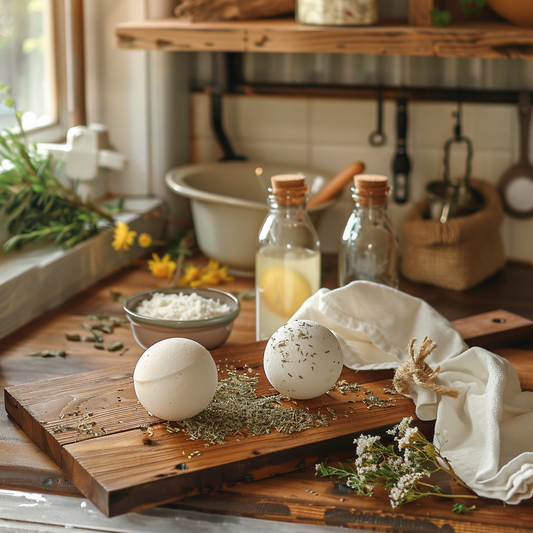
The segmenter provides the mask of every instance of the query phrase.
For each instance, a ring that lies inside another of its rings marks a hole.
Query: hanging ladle
[[[455,135],[446,141],[444,149],[444,181],[431,182],[427,186],[426,192],[429,199],[429,218],[437,219],[444,224],[450,218],[470,214],[484,207],[485,200],[481,193],[470,185],[470,180],[473,152],[472,141],[461,134],[460,113],[460,105],[456,114],[457,122],[455,129]],[[452,144],[466,144],[467,152],[465,176],[463,180],[455,179],[450,179],[450,155]]]
[[[504,209],[510,215],[517,218],[529,218],[533,216],[533,166],[529,158],[529,135],[532,109],[531,102],[531,93],[528,91],[521,91],[519,97],[518,109],[519,113],[520,135],[520,157],[519,161],[506,171],[500,179],[498,186]]]
[[[376,130],[369,134],[369,142],[371,146],[378,147],[382,146],[386,143],[387,137],[383,129],[383,99],[382,88],[380,87],[378,88],[377,111],[377,125]]]

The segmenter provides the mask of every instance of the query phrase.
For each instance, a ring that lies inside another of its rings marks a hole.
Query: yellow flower
[[[201,271],[199,267],[193,266],[187,266],[183,268],[183,273],[179,280],[179,285],[188,285],[195,281],[199,279],[201,275]]]
[[[154,277],[163,278],[172,278],[173,275],[176,268],[176,263],[170,259],[170,254],[165,254],[162,259],[155,252],[152,255],[153,260],[148,260],[148,265],[149,269]]]
[[[141,233],[138,238],[138,245],[144,248],[148,248],[152,243],[152,237],[147,233]]]
[[[114,240],[112,243],[112,247],[117,251],[122,249],[126,251],[133,245],[137,232],[133,231],[130,231],[129,226],[123,222],[119,221],[116,226],[114,230]]]
[[[206,267],[202,268],[192,266],[188,267],[185,267],[184,272],[179,281],[179,285],[189,285],[193,287],[212,285],[217,285],[223,282],[233,280],[234,278],[228,275],[226,266],[220,266],[217,261],[210,260]]]

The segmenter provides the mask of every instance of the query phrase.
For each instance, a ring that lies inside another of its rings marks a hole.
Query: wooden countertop
[[[478,510],[460,515],[451,512],[451,503],[443,499],[427,498],[391,510],[387,497],[380,495],[369,498],[354,496],[340,490],[330,480],[317,478],[310,469],[252,483],[240,484],[222,491],[173,503],[174,508],[262,518],[290,522],[331,525],[387,531],[424,531],[445,529],[451,531],[523,531],[533,529],[533,501],[529,500],[517,506],[504,506],[501,501],[480,499],[475,502]],[[151,288],[167,286],[169,281],[152,278],[143,263],[120,271],[0,341],[0,383],[3,387],[114,366],[126,362],[135,362],[142,352],[127,327],[117,328],[107,339],[121,341],[129,350],[121,356],[118,352],[98,351],[89,343],[66,341],[65,333],[84,333],[81,324],[88,314],[122,315],[122,305],[112,300],[110,287],[129,295]],[[448,319],[453,320],[498,309],[503,309],[533,320],[533,270],[515,266],[509,266],[477,288],[460,293],[403,282],[399,288],[410,294],[424,298]],[[8,418],[2,405],[0,412],[0,488],[59,494],[79,495],[78,491],[55,464]],[[255,341],[255,303],[251,300],[242,300],[242,309],[226,346]],[[533,376],[533,343],[495,350],[499,354],[530,369]],[[28,357],[28,353],[44,349],[61,349],[68,351],[65,358]],[[254,287],[252,279],[237,279],[224,285],[224,290],[239,292]],[[333,288],[336,282],[333,262],[324,261],[325,267],[324,286]],[[423,425],[428,432],[432,425]]]

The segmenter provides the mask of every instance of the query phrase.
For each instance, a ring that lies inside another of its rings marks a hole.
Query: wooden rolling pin
[[[307,208],[315,207],[328,200],[339,192],[352,180],[354,176],[361,173],[365,170],[365,166],[362,162],[356,161],[347,166],[342,170],[333,178],[307,202]]]

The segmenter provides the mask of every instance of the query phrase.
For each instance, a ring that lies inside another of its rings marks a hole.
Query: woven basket
[[[500,198],[495,188],[487,182],[479,180],[471,180],[472,185],[482,193],[486,201],[485,207],[479,211],[469,215],[451,218],[444,224],[437,220],[423,218],[429,204],[427,199],[416,204],[406,216],[403,222],[403,228],[405,235],[405,243],[402,261],[402,274],[409,280],[458,291],[469,289],[491,276],[503,267],[505,262],[505,254],[500,229],[503,218],[503,210]]]

